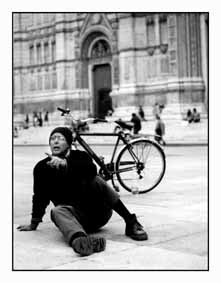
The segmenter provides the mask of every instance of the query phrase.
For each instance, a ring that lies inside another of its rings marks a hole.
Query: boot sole
[[[133,239],[134,240],[141,241],[148,240],[148,235],[146,234],[141,235],[137,236],[129,235],[127,234],[125,235]]]
[[[76,238],[73,242],[72,246],[75,252],[83,256],[88,256],[94,253],[104,251],[106,246],[106,239],[102,238],[98,238],[89,236],[85,237],[82,237]]]

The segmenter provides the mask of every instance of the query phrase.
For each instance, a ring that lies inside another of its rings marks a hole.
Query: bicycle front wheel
[[[140,194],[148,192],[152,190],[159,184],[163,177],[165,172],[166,167],[166,163],[165,156],[164,152],[160,146],[154,142],[146,139],[141,139],[133,141],[124,147],[120,153],[116,161],[116,174],[119,182],[127,191],[131,192],[135,192]]]

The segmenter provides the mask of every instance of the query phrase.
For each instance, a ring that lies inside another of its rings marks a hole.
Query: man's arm
[[[46,178],[44,178],[44,175],[39,165],[37,164],[34,169],[34,182],[33,189],[34,191],[32,201],[32,214],[31,223],[27,225],[21,225],[16,228],[20,231],[29,231],[36,230],[40,222],[42,222],[42,218],[45,213],[45,210],[48,205],[50,201],[47,196],[45,188],[45,184]]]

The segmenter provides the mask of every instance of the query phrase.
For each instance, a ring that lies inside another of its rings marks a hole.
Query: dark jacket
[[[166,135],[165,134],[165,125],[163,121],[162,120],[158,120],[156,124],[155,131],[156,134],[160,136]]]
[[[134,134],[137,134],[141,129],[141,122],[140,118],[136,115],[132,117],[131,121],[134,125]]]
[[[70,205],[81,205],[85,196],[84,192],[85,184],[91,181],[97,174],[97,169],[90,156],[86,152],[78,150],[72,150],[67,158],[67,169],[60,169],[52,168],[46,163],[50,160],[48,157],[38,162],[34,168],[33,175],[34,173],[34,185],[33,190],[34,190],[32,202],[33,202],[32,209],[32,222],[41,222],[46,208],[50,201],[56,206],[61,204]]]

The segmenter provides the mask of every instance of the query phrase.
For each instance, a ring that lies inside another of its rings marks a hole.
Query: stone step
[[[165,139],[167,143],[207,143],[208,137],[208,119],[202,119],[200,123],[187,124],[187,121],[177,120],[169,120],[165,121],[166,129]],[[55,126],[64,125],[64,123],[60,124],[54,124],[49,126],[37,127],[31,127],[27,129],[20,130],[18,133],[18,137],[14,138],[14,144],[48,144],[48,138],[51,132]],[[89,126],[90,128],[89,133],[113,133],[115,128],[116,124],[110,119],[108,123],[104,123],[90,124]],[[140,131],[140,135],[152,138],[151,135],[154,135],[154,130],[156,122],[157,121],[154,120],[142,122],[142,130]],[[116,137],[105,137],[91,136],[89,137],[85,136],[84,139],[90,143],[113,143],[116,139]]]

